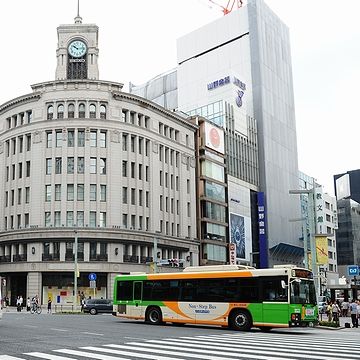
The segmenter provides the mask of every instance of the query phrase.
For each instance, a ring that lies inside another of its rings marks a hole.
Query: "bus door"
[[[287,289],[288,288],[284,289],[281,284],[281,280],[285,280],[286,278],[275,277],[273,278],[265,278],[261,281],[263,308],[263,323],[272,324],[276,326],[276,324],[288,324],[289,320],[289,315],[288,294]]]
[[[136,316],[142,316],[142,306],[143,286],[143,282],[141,281],[134,281],[133,286],[133,301],[134,305],[133,308],[133,315]]]

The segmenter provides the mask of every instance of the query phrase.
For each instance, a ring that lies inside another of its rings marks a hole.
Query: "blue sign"
[[[264,192],[258,192],[257,195],[258,216],[259,240],[260,265],[260,268],[267,268],[268,266],[268,249],[266,229],[266,217],[265,200],[265,196]]]
[[[91,281],[96,281],[97,277],[98,276],[94,273],[90,273],[88,276],[88,279]]]
[[[358,265],[350,265],[352,266],[348,266],[348,276],[358,276],[359,274],[359,269]]]

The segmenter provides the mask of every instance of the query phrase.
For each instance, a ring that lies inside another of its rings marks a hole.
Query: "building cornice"
[[[37,91],[36,92],[29,94],[23,95],[13,99],[1,105],[0,106],[0,115],[2,114],[13,107],[19,106],[19,105],[37,101],[41,98],[41,93]]]
[[[158,112],[165,116],[170,117],[174,120],[180,122],[184,125],[196,131],[198,128],[198,126],[192,123],[186,118],[184,118],[174,113],[151,101],[136,95],[122,92],[113,91],[112,93],[115,100],[123,100],[132,101],[140,104],[144,107],[149,108],[154,111]]]

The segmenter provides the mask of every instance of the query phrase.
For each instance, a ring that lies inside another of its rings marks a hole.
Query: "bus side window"
[[[263,295],[263,301],[286,302],[288,301],[287,297],[287,293],[286,289],[283,289],[281,285],[281,279],[263,279],[262,283]]]
[[[117,288],[117,299],[115,300],[132,300],[133,296],[133,281],[118,281]]]
[[[196,287],[197,283],[197,281],[196,280],[183,280],[182,283],[180,294],[180,301],[193,301],[196,299],[197,295]]]

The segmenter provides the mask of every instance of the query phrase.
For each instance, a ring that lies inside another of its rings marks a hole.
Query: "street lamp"
[[[315,223],[315,183],[312,189],[289,190],[289,194],[297,194],[299,195],[304,194],[308,195],[308,200],[309,204],[307,209],[309,221],[310,233],[310,242],[311,264],[311,269],[313,273],[314,280],[316,292],[316,295],[318,295],[319,286],[318,285],[318,275],[316,259],[316,241],[315,236],[316,232]],[[308,253],[304,253],[305,259]],[[308,247],[304,245],[304,250]],[[307,258],[304,263],[307,264]],[[305,244],[305,237],[304,242]]]

